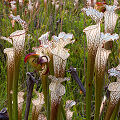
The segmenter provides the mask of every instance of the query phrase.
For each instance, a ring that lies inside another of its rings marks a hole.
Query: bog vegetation
[[[94,120],[120,120],[120,44],[119,40],[120,32],[120,10],[119,1],[115,0],[106,0],[101,1],[89,0],[84,1],[80,0],[1,0],[0,3],[0,119],[19,120]]]

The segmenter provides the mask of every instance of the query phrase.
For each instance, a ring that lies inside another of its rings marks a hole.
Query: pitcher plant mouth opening
[[[111,93],[110,94],[110,100],[112,104],[117,104],[118,100],[119,102],[120,96],[120,83],[118,82],[111,82],[113,83],[109,84],[108,89]]]
[[[120,63],[115,69],[114,67],[108,70],[109,76],[113,76],[117,77],[117,81],[119,82],[120,76]]]
[[[97,23],[99,24],[89,26],[82,31],[86,33],[87,43],[88,50],[88,54],[91,54],[95,56],[96,55],[97,49],[100,43],[100,23]]]
[[[68,120],[72,120],[72,117],[74,112],[69,109],[74,106],[75,104],[76,106],[76,102],[72,100],[68,100],[67,99],[65,108],[66,114],[66,119]]]
[[[32,110],[32,119],[33,119],[37,120],[39,117],[39,115],[43,106],[43,105],[45,102],[44,101],[44,97],[43,93],[39,93],[36,91],[34,92],[37,94],[38,98],[37,99],[33,99],[32,102],[33,105]]]
[[[103,18],[104,14],[102,12],[96,11],[98,10],[91,8],[93,7],[88,7],[90,8],[83,8],[82,11],[85,12],[87,16],[89,16],[97,23],[101,22]]]
[[[105,18],[104,22],[105,20],[104,24],[105,28],[105,33],[111,33],[112,34],[115,28],[118,17],[118,16],[115,12],[115,11],[117,8],[117,6],[113,5],[114,6],[109,5],[106,5],[106,10],[104,14],[104,20]]]
[[[110,92],[110,99],[109,103],[105,117],[105,120],[109,120],[110,119],[115,108],[115,107],[119,101],[120,99],[120,82],[113,82],[109,84],[108,89]]]

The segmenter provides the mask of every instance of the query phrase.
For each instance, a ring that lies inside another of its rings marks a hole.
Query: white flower
[[[90,8],[83,8],[82,11],[85,12],[87,16],[89,16],[97,23],[101,21],[104,15],[102,12],[96,11],[98,10],[91,8],[93,7],[88,7]]]
[[[69,78],[56,78],[55,76],[50,75],[48,76],[50,80],[51,78],[51,84],[50,82],[49,88],[51,91],[51,102],[54,103],[59,102],[61,99],[62,95],[66,94],[65,93],[65,87],[61,84],[62,82],[70,80]]]
[[[120,99],[120,82],[113,82],[109,84],[108,89],[111,93],[110,94],[110,102],[113,104],[117,104],[117,103]]]

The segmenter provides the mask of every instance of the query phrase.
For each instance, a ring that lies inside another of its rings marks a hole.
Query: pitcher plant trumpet
[[[110,119],[116,104],[119,102],[120,98],[120,83],[118,82],[113,82],[109,84],[108,89],[110,92],[110,99],[109,103],[106,114],[105,119],[105,120],[109,120]]]
[[[13,91],[12,93],[13,89],[12,90],[13,83],[13,79],[14,65],[14,52],[13,48],[6,48],[5,50],[4,48],[4,53],[8,54],[7,55],[7,92],[8,106],[9,120],[12,120],[12,95]]]

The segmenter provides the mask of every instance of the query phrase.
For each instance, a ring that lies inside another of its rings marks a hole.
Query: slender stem
[[[58,113],[59,103],[57,102],[53,103],[51,105],[51,116],[50,120],[57,120]]]
[[[63,102],[61,99],[61,102],[56,103],[52,103],[51,110],[51,120],[66,120],[66,116],[65,111],[63,107]]]
[[[47,82],[46,75],[42,75],[42,84],[44,97],[46,107],[47,109]]]
[[[86,120],[90,120],[92,118],[90,117],[91,111],[91,106],[92,92],[92,83],[94,72],[94,67],[95,59],[95,55],[94,55],[90,53],[88,53],[87,64],[87,72],[86,87]]]
[[[95,113],[94,120],[99,120],[100,106],[101,106],[102,98],[102,93],[104,82],[104,71],[102,68],[100,73],[99,75],[99,71],[95,70]]]
[[[62,110],[62,99],[58,107],[58,109],[57,120],[63,120],[63,116],[62,113],[63,115]],[[63,108],[63,110],[64,110],[64,109]]]
[[[12,93],[11,95],[12,90],[13,78],[13,68],[10,69],[7,65],[7,92],[8,106],[9,120],[12,120]]]
[[[110,102],[109,102],[107,110],[105,117],[105,119],[103,120],[110,120],[110,119],[115,107],[115,105]]]
[[[14,68],[13,81],[13,120],[18,120],[18,101],[17,97],[18,93],[18,86],[19,72],[19,68],[20,58],[19,60],[15,51],[15,64]]]
[[[110,120],[115,120],[116,117],[119,109],[120,103],[120,99],[117,105],[116,104],[114,111],[113,112]]]
[[[54,71],[53,60],[53,55],[50,59],[49,66],[50,75],[54,75]]]
[[[48,76],[46,76],[47,78],[47,120],[50,120],[50,106],[49,93],[49,83]]]
[[[50,118],[50,108],[49,95],[49,86],[48,75],[42,75],[42,81],[43,91],[45,103],[47,112],[47,120],[51,119]]]

